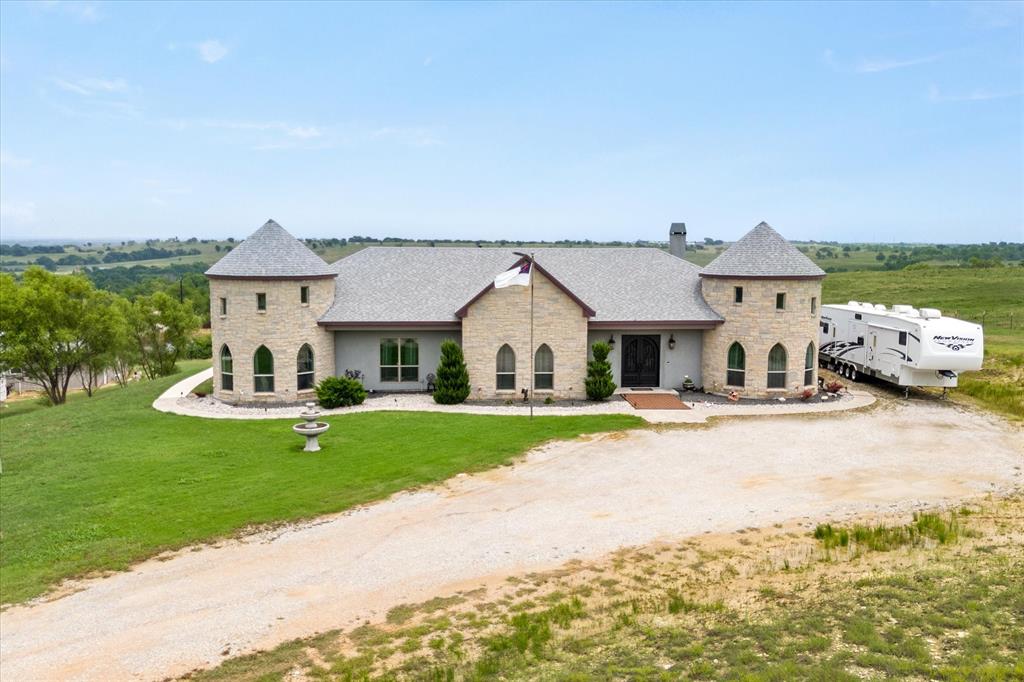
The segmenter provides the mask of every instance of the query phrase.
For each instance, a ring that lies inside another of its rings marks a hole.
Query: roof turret
[[[335,277],[337,275],[328,264],[298,239],[294,237],[272,219],[266,223],[206,271],[206,276],[214,278],[274,279],[306,279]]]
[[[786,279],[804,279],[825,277],[826,273],[807,257],[765,222],[761,223],[732,245],[700,271],[702,277]]]

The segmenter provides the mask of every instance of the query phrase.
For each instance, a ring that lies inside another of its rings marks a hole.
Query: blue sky
[[[737,238],[763,218],[793,239],[962,242],[1024,239],[1024,3],[728,4],[154,4],[8,1],[0,4],[0,229],[5,237],[244,237],[271,216],[298,236],[389,236],[536,239],[665,239],[670,222],[687,221],[691,237]]]

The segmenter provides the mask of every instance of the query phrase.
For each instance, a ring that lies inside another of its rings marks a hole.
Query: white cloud
[[[17,156],[4,150],[0,150],[0,165],[10,167],[23,167],[31,164],[31,159],[20,157]]]
[[[943,94],[937,86],[933,85],[929,89],[929,99],[933,102],[953,102],[984,101],[1022,96],[1022,92],[1018,91],[992,91],[985,89],[977,89],[968,93],[954,94]]]
[[[78,1],[72,0],[68,1],[54,0],[37,0],[39,1],[30,3],[31,6],[43,11],[52,13],[65,15],[86,23],[93,23],[99,20],[100,17],[97,5],[93,2]]]
[[[33,202],[22,202],[16,203],[4,202],[0,202],[0,217],[20,222],[34,222],[36,219],[36,204]]]
[[[858,73],[875,73],[904,68],[933,62],[938,60],[942,57],[941,53],[922,57],[900,60],[862,60],[860,64],[855,68]]]
[[[216,63],[225,57],[230,50],[218,40],[213,39],[209,39],[196,45],[196,48],[200,58],[207,63]]]
[[[322,132],[317,128],[313,126],[295,126],[297,127],[286,128],[286,134],[289,136],[304,139],[316,138],[322,136]]]
[[[75,81],[70,81],[62,79],[54,79],[54,84],[61,89],[70,92],[85,96],[91,96],[98,93],[110,93],[123,91],[128,88],[128,83],[122,78],[113,79],[91,78],[83,78]]]

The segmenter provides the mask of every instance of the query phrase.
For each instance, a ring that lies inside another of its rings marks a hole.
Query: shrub
[[[361,404],[365,399],[367,392],[360,382],[350,378],[332,376],[324,379],[316,387],[317,398],[321,406],[327,409],[331,409],[339,407],[346,407]]]
[[[195,336],[188,341],[185,347],[184,356],[188,359],[208,359],[212,357],[212,338],[210,334],[202,334]]]
[[[836,394],[840,392],[843,388],[843,386],[840,382],[836,381],[832,381],[827,384],[825,388],[829,393]]]
[[[589,400],[604,400],[615,392],[616,386],[612,379],[612,371],[611,364],[606,360],[611,348],[606,342],[597,342],[592,346],[593,358],[587,365],[587,376],[585,380],[585,389]]]
[[[437,372],[435,388],[433,395],[434,401],[439,404],[456,404],[464,402],[470,393],[469,377],[461,347],[452,340],[444,340],[441,346],[441,357]]]

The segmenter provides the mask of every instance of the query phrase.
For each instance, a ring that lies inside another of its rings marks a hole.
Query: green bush
[[[592,346],[593,358],[587,365],[587,376],[585,380],[585,389],[589,400],[603,400],[613,394],[616,389],[616,385],[613,381],[611,364],[606,360],[611,349],[606,342],[597,342]]]
[[[453,341],[445,340],[441,346],[441,358],[437,370],[436,385],[433,397],[437,404],[456,404],[464,402],[470,393],[469,377],[461,347]]]
[[[212,357],[212,338],[210,334],[201,334],[190,339],[185,346],[184,355],[186,359],[208,359]]]
[[[330,409],[341,407],[346,407],[361,404],[365,400],[367,393],[360,381],[343,377],[332,376],[324,379],[317,385],[316,392],[319,403],[323,408]]]

